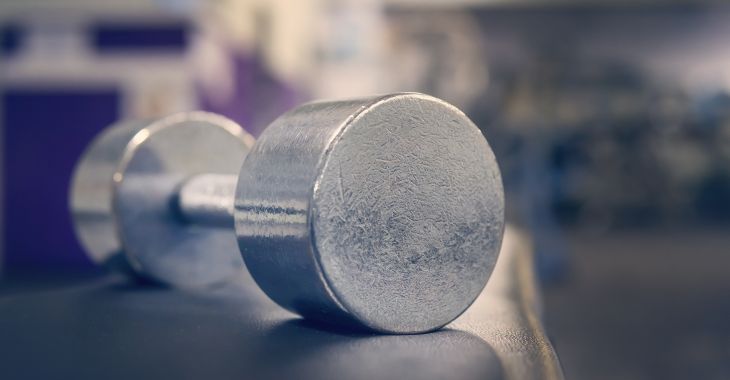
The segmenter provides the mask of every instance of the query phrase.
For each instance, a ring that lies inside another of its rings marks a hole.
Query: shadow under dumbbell
[[[447,329],[420,335],[378,335],[320,325],[303,320],[277,306],[256,289],[244,290],[220,289],[207,294],[177,291],[157,286],[148,286],[110,277],[88,284],[29,295],[0,298],[0,337],[0,356],[5,364],[2,372],[10,378],[216,378],[388,378],[410,379],[431,378],[464,378],[503,379],[502,367],[492,347],[471,333]]]
[[[258,376],[262,378],[383,379],[424,379],[428,378],[457,379],[505,379],[501,363],[493,348],[476,336],[463,331],[447,329],[425,334],[411,335],[389,335],[367,334],[350,330],[332,328],[300,319],[292,319],[278,324],[269,329],[263,338],[256,356]]]

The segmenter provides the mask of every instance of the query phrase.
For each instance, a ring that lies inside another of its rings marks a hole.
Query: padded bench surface
[[[430,334],[390,336],[335,329],[305,321],[277,306],[262,293],[247,275],[239,283],[204,293],[187,292],[133,284],[113,276],[85,281],[78,285],[42,291],[16,291],[0,296],[0,377],[7,379],[147,379],[170,378],[237,379],[298,379],[560,379],[562,375],[558,359],[542,328],[529,243],[520,234],[508,229],[497,267],[487,287],[468,311],[444,329]]]

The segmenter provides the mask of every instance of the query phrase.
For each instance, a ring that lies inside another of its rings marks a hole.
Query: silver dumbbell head
[[[135,273],[156,281],[181,287],[200,287],[224,282],[244,269],[237,247],[235,235],[229,230],[185,223],[170,205],[176,202],[177,189],[183,181],[200,173],[211,173],[237,175],[242,163],[254,140],[235,123],[223,117],[201,112],[174,115],[156,120],[127,123],[111,127],[102,132],[92,143],[77,166],[71,188],[71,210],[79,239],[93,261],[127,272],[133,269]]]
[[[280,117],[265,130],[243,164],[237,189],[234,221],[239,245],[250,273],[265,292],[279,304],[302,315],[326,321],[360,325],[380,332],[415,333],[436,329],[456,318],[473,302],[486,283],[494,267],[501,244],[504,222],[504,198],[500,173],[492,151],[479,129],[458,109],[438,99],[426,95],[410,93],[355,100],[306,104]]]

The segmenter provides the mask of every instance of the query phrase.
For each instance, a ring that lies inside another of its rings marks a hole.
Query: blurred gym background
[[[101,129],[119,119],[158,116],[181,110],[203,109],[228,115],[256,136],[278,115],[302,101],[400,91],[419,91],[441,97],[463,109],[484,131],[499,159],[508,196],[508,219],[530,231],[535,242],[539,275],[543,281],[544,319],[569,379],[730,379],[730,7],[720,1],[436,0],[119,0],[6,0],[0,3],[0,104],[2,167],[2,291],[11,292],[15,284],[43,277],[46,284],[71,272],[97,276],[100,272],[85,257],[75,239],[67,209],[68,187],[73,166],[88,142]]]

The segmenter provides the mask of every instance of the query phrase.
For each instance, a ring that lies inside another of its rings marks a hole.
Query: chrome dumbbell
[[[391,333],[419,333],[439,328],[457,317],[471,304],[487,282],[499,253],[504,225],[504,198],[499,170],[492,151],[478,128],[458,109],[438,99],[423,94],[407,93],[360,99],[305,104],[281,116],[267,128],[256,143],[232,121],[205,112],[176,115],[148,123],[124,125],[106,130],[93,144],[79,164],[72,189],[72,210],[80,238],[94,259],[122,269],[128,267],[148,278],[181,287],[200,286],[224,281],[242,269],[241,256],[253,278],[269,297],[284,307],[306,317]]]

